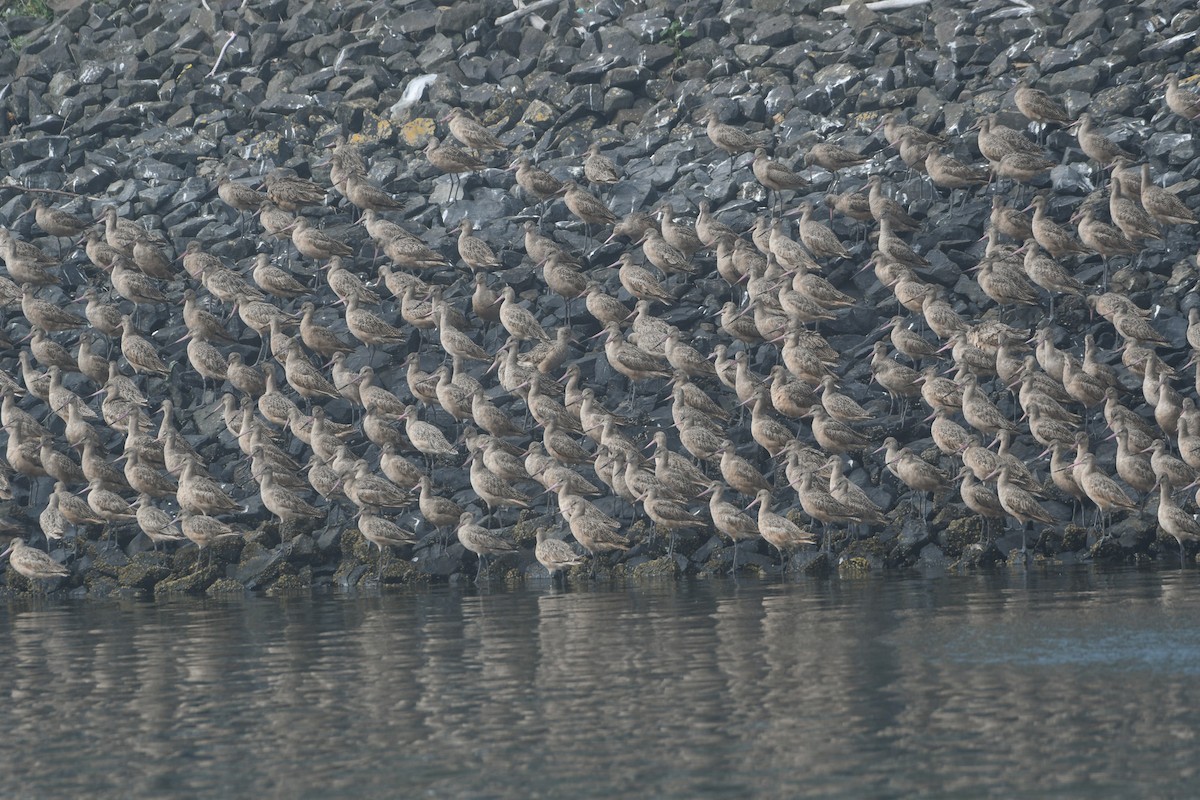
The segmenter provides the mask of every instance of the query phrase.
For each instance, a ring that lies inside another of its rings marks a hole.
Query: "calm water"
[[[4,746],[0,751],[0,796],[45,797],[402,797],[873,797],[1119,797],[1193,794],[1197,778],[1200,572],[1104,572],[1078,571],[780,584],[720,581],[557,592],[547,585],[479,594],[440,590],[380,597],[10,605],[1,612]]]

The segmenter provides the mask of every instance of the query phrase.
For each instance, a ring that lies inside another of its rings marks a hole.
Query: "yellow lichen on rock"
[[[436,128],[436,123],[432,118],[421,117],[412,120],[404,124],[401,129],[401,136],[405,144],[413,148],[423,146],[430,136],[434,135]]]

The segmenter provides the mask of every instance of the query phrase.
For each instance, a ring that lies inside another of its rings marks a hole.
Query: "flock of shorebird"
[[[509,166],[524,197],[542,206],[561,198],[574,218],[641,245],[620,255],[615,276],[526,221],[523,248],[549,292],[562,298],[566,325],[549,332],[509,286],[496,285],[497,253],[465,218],[458,227],[457,256],[472,278],[457,280],[450,252],[386,216],[404,203],[368,179],[369,166],[357,146],[341,138],[328,157],[328,184],[276,168],[255,188],[222,175],[215,189],[221,200],[318,265],[338,305],[318,306],[313,287],[263,253],[241,269],[187,242],[179,274],[164,237],[106,207],[94,223],[34,199],[28,210],[47,237],[79,239],[100,280],[81,287],[64,284],[63,259],[0,228],[4,300],[19,304],[32,333],[19,346],[20,380],[0,372],[8,464],[29,481],[31,503],[42,477],[55,484],[37,515],[47,553],[15,537],[8,551],[13,569],[36,580],[69,574],[48,548],[71,529],[135,523],[154,544],[188,538],[202,549],[239,531],[246,487],[219,484],[178,426],[179,371],[192,369],[207,387],[229,386],[220,401],[230,445],[244,453],[264,507],[282,523],[323,519],[344,498],[356,508],[358,530],[380,549],[410,545],[418,537],[395,522],[395,511],[414,505],[438,535],[453,527],[462,546],[483,558],[513,552],[517,545],[434,486],[432,462],[469,455],[470,486],[488,510],[532,507],[539,483],[576,543],[592,555],[629,550],[628,522],[601,511],[594,498],[611,493],[645,515],[657,533],[715,529],[736,544],[762,537],[782,555],[817,541],[812,529],[778,512],[785,489],[794,492],[803,516],[821,525],[827,547],[836,528],[887,526],[895,518],[847,476],[846,456],[879,452],[886,470],[919,496],[956,486],[967,509],[986,519],[1058,525],[1040,501],[1048,490],[1037,464],[1011,454],[1016,437],[1032,437],[1050,456],[1048,475],[1058,491],[1097,510],[1101,531],[1112,512],[1139,513],[1140,495],[1158,489],[1158,526],[1180,542],[1200,537],[1200,525],[1176,502],[1176,491],[1194,485],[1200,465],[1200,413],[1155,348],[1200,348],[1200,312],[1193,308],[1186,342],[1166,342],[1145,311],[1119,292],[1087,293],[1066,260],[1134,256],[1166,226],[1195,225],[1195,213],[1084,115],[1072,120],[1057,101],[1022,82],[1015,87],[1015,105],[1032,123],[1072,125],[1082,153],[1111,172],[1110,188],[1079,204],[1075,232],[1051,219],[1044,194],[1032,199],[1032,218],[994,194],[987,249],[975,272],[980,290],[1000,307],[1053,305],[1054,295],[1078,295],[1124,339],[1118,368],[1088,338],[1059,350],[1051,326],[1030,333],[989,314],[978,320],[961,317],[944,288],[921,279],[928,262],[903,237],[922,227],[874,173],[862,186],[823,197],[831,212],[875,228],[870,267],[899,304],[871,358],[872,377],[903,410],[917,397],[933,411],[928,435],[954,467],[946,471],[890,437],[879,443],[862,434],[862,424],[883,418],[838,384],[853,356],[837,352],[813,327],[863,301],[820,275],[824,265],[853,255],[810,202],[799,203],[796,239],[780,216],[763,214],[745,239],[702,202],[694,226],[679,219],[666,196],[653,212],[617,217],[599,195],[519,157]],[[1055,166],[1039,144],[993,115],[979,118],[977,146],[990,170],[945,155],[949,142],[888,113],[878,127],[906,164],[943,189],[973,190],[999,178],[1026,184]],[[638,385],[670,381],[672,428],[650,431],[603,407],[607,395],[573,359],[586,327],[599,331],[607,364],[627,379],[630,405]],[[673,306],[693,276],[714,271],[730,285],[714,353],[700,352],[692,335],[654,316],[655,306]],[[443,119],[455,144],[431,138],[424,152],[430,165],[453,178],[486,168],[486,154],[508,149],[495,133],[463,110]],[[752,176],[783,204],[783,192],[804,191],[810,180],[768,154],[767,143],[707,111],[703,119],[710,142],[731,158],[753,152]],[[360,214],[382,266],[303,215],[304,209],[327,204],[332,189]],[[159,343],[138,328],[140,306],[177,308],[187,329],[186,365],[166,363]],[[535,555],[551,574],[586,561],[580,552],[550,530],[540,530]],[[809,148],[803,162],[836,173],[868,163],[868,157],[827,142]],[[404,349],[415,330],[425,344],[407,357],[407,386],[382,386],[370,364]],[[1119,444],[1114,465],[1100,464],[1089,450],[1086,415],[1097,408]],[[623,180],[620,168],[593,145],[576,176],[600,189]],[[1167,78],[1166,99],[1173,112],[1194,121],[1200,113],[1200,99]],[[229,347],[241,338],[219,305],[262,340],[257,364]],[[498,352],[484,350],[482,331],[497,323],[510,335]],[[333,421],[323,406],[344,398],[356,409],[353,420]],[[1012,391],[1025,415],[1014,422],[996,402]],[[482,381],[466,372],[470,361],[493,364]],[[286,437],[302,441],[311,458],[296,459]],[[103,448],[119,436],[124,450],[115,460]],[[1125,388],[1140,380],[1144,408]],[[754,364],[774,363],[769,375],[754,374]]]

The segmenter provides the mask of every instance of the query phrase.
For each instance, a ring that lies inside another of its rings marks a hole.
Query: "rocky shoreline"
[[[329,149],[341,134],[367,158],[367,179],[401,202],[389,215],[447,258],[450,266],[420,274],[467,318],[470,337],[490,355],[501,351],[509,332],[472,316],[473,271],[461,264],[453,231],[469,218],[500,263],[482,272],[493,291],[509,286],[547,332],[570,320],[575,341],[568,358],[603,403],[631,420],[625,432],[640,448],[665,429],[672,451],[682,453],[666,380],[647,380],[630,402],[629,383],[612,369],[582,297],[568,302],[549,290],[521,241],[528,220],[585,263],[586,276],[633,309],[614,266],[625,252],[643,260],[638,242],[581,224],[557,198],[540,204],[515,185],[511,160],[525,154],[560,180],[583,180],[584,155],[593,142],[618,164],[621,181],[596,191],[616,214],[651,212],[664,201],[690,220],[705,200],[722,223],[746,233],[778,198],[754,178],[752,152],[728,157],[705,137],[704,110],[760,140],[812,183],[783,195],[787,208],[861,188],[875,174],[921,223],[907,242],[929,262],[918,271],[970,323],[1002,321],[1029,334],[1049,322],[1052,342],[1081,358],[1088,333],[1120,376],[1121,400],[1153,426],[1155,408],[1142,398],[1142,376],[1122,362],[1122,336],[1080,296],[1040,297],[1034,305],[997,307],[976,278],[995,195],[1022,209],[1038,190],[1062,225],[1096,189],[1105,208],[1109,179],[1062,126],[1041,132],[1053,167],[1025,188],[1004,180],[950,193],[909,169],[877,129],[885,113],[900,111],[911,125],[944,135],[957,159],[980,165],[973,125],[989,112],[1021,130],[1012,87],[1022,77],[1061,101],[1073,119],[1085,112],[1195,212],[1200,200],[1200,126],[1168,111],[1158,84],[1198,63],[1200,16],[1191,3],[985,2],[872,11],[857,1],[837,15],[812,2],[554,3],[515,18],[504,2],[311,4],[274,0],[242,3],[84,3],[45,19],[11,13],[0,20],[0,160],[0,222],[19,239],[61,256],[60,279],[38,296],[71,308],[86,287],[110,285],[81,249],[40,231],[27,211],[35,198],[91,219],[106,205],[162,237],[173,259],[191,242],[245,274],[262,251],[313,289],[308,297],[275,303],[290,313],[312,299],[325,323],[348,340],[326,272],[216,197],[221,171],[250,187],[277,166],[330,187]],[[383,552],[363,539],[346,499],[318,503],[324,518],[282,523],[261,502],[246,456],[226,429],[219,396],[189,364],[181,302],[202,283],[179,268],[161,287],[170,302],[138,306],[136,324],[170,366],[169,376],[138,376],[157,429],[160,400],[172,400],[175,425],[245,511],[224,518],[244,535],[217,542],[201,553],[187,544],[156,551],[133,523],[78,529],[51,550],[71,575],[48,583],[5,571],[3,590],[11,594],[48,589],[93,597],[125,592],[283,591],[472,580],[477,562],[456,540],[448,545],[412,504],[385,515],[420,541]],[[819,214],[853,255],[821,260],[824,278],[858,302],[819,323],[841,391],[871,414],[853,428],[878,447],[889,436],[947,474],[926,517],[877,454],[850,455],[845,473],[889,518],[887,527],[813,525],[777,466],[751,435],[751,413],[716,379],[697,380],[735,420],[722,430],[772,483],[775,510],[816,536],[817,545],[796,549],[790,566],[810,575],[915,567],[985,567],[1010,559],[1024,538],[1018,526],[985,537],[985,520],[963,506],[953,479],[961,464],[935,448],[919,397],[900,409],[872,379],[871,350],[897,306],[892,290],[880,283],[866,226],[822,206]],[[1029,529],[1030,557],[1058,562],[1136,563],[1179,559],[1176,541],[1156,525],[1157,490],[1135,494],[1139,510],[1117,513],[1104,536],[1054,486],[1040,444],[1022,421],[1011,451],[1047,486],[1040,504],[1056,523]],[[1133,259],[1116,259],[1106,287],[1148,310],[1176,391],[1194,400],[1187,317],[1197,305],[1196,226],[1170,224]],[[672,536],[654,534],[644,512],[607,491],[595,505],[622,522],[633,547],[619,558],[602,554],[597,576],[640,577],[727,573],[735,548],[706,522]],[[695,273],[665,278],[677,301],[652,312],[705,356],[722,344],[747,353],[749,370],[763,379],[780,360],[777,344],[738,344],[721,325],[721,306],[746,294],[720,277],[711,251],[694,256]],[[407,333],[403,346],[355,347],[346,366],[373,365],[379,384],[409,401],[404,360],[411,353],[430,371],[445,359],[436,331],[405,324],[381,282],[378,312]],[[532,509],[499,511],[495,525],[520,552],[487,561],[494,581],[546,575],[533,556],[537,531],[567,531],[551,495],[526,481]],[[498,137],[506,150],[454,181],[423,156],[431,136],[447,140],[445,117],[463,107]],[[312,224],[351,246],[348,267],[366,282],[376,279],[376,249],[352,204],[331,188],[327,201],[303,211]],[[45,548],[37,523],[55,481],[16,473],[6,513],[12,531]],[[459,446],[457,458],[436,461],[430,473],[438,494],[483,515]],[[543,438],[523,399],[500,388],[488,362],[467,367],[495,404],[532,431],[517,447]],[[17,298],[9,306],[0,366],[21,386],[20,353],[31,348]],[[868,159],[835,175],[805,164],[805,154],[827,140]],[[777,551],[755,538],[737,545],[736,564],[748,574],[778,574]],[[1114,475],[1116,451],[1097,405],[1082,424],[1100,466]],[[254,364],[261,342],[224,303],[211,301],[237,340],[228,348]],[[1099,256],[1061,259],[1092,294],[1108,274]],[[996,379],[979,381],[1008,420],[1022,416],[1016,400]],[[318,400],[331,421],[359,422],[360,411],[343,398]],[[63,427],[43,402],[27,394],[17,404],[59,434]],[[455,441],[463,427],[439,408],[421,412]],[[380,450],[359,432],[347,442],[375,468]],[[124,434],[97,424],[109,454],[124,450]],[[809,445],[811,422],[774,415]],[[683,504],[705,521],[708,503],[698,487]],[[280,444],[302,464],[311,450],[286,434]],[[84,398],[100,387],[71,374],[64,383]],[[591,580],[590,564],[570,568],[569,580]],[[949,351],[922,365],[954,369]],[[78,333],[51,334],[73,353]]]

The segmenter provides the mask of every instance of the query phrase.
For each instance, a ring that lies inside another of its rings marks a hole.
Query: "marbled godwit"
[[[934,410],[930,433],[934,443],[943,454],[951,456],[958,456],[970,444],[970,437],[966,430],[951,419],[947,410],[941,408]]]
[[[596,557],[602,552],[621,551],[629,550],[630,545],[627,539],[619,533],[620,523],[604,514],[582,497],[569,494],[565,491],[565,487],[558,487],[559,503],[562,514],[567,519],[570,530],[578,543],[593,556],[593,573],[594,575]]]
[[[1129,241],[1135,244],[1142,239],[1162,239],[1162,233],[1154,219],[1134,201],[1124,195],[1119,183],[1111,182],[1110,187],[1109,212],[1114,223]]]
[[[927,147],[934,146],[928,143],[922,144],[909,134],[904,134],[899,140],[896,146],[902,161],[907,166],[909,170],[923,175],[927,174],[926,163]]]
[[[1095,453],[1082,453],[1074,463],[1074,476],[1080,487],[1097,508],[1101,530],[1104,531],[1107,516],[1116,510],[1137,510],[1138,504],[1128,496],[1112,478],[1100,471],[1095,462]]]
[[[759,505],[757,522],[760,535],[780,553],[781,561],[781,571],[787,573],[787,555],[798,546],[816,544],[811,532],[804,530],[788,519],[771,511],[772,499],[770,491],[761,489],[752,505]]]
[[[813,416],[812,430],[818,445],[829,454],[843,454],[851,452],[859,452],[870,446],[871,441],[845,424],[835,419],[821,405],[814,405],[809,413]]]
[[[121,218],[115,206],[106,205],[95,220],[105,222],[105,239],[110,246],[128,256],[132,254],[132,249],[138,235],[145,232],[143,228],[131,220]]]
[[[107,270],[116,257],[123,254],[118,250],[110,246],[104,239],[102,233],[94,229],[87,229],[81,242],[85,244],[85,252],[89,260],[93,265],[102,270]]]
[[[259,477],[259,491],[264,507],[284,523],[299,521],[308,518],[325,518],[326,512],[310,504],[294,491],[284,485],[275,477],[273,468],[268,465],[264,467]]]
[[[482,575],[486,558],[493,555],[500,556],[510,553],[515,553],[518,549],[515,545],[502,537],[482,527],[475,522],[473,512],[464,512],[459,518],[456,534],[463,547],[478,556],[479,560],[476,579],[477,583]]]
[[[450,176],[452,190],[459,180],[459,175],[484,169],[486,165],[475,156],[456,146],[446,143],[440,143],[436,137],[431,137],[423,151],[429,163],[441,172]]]
[[[158,356],[159,348],[146,339],[137,334],[131,318],[127,315],[122,318],[121,352],[132,369],[141,374],[168,376],[171,370]]]
[[[68,525],[68,521],[59,508],[60,496],[55,492],[49,496],[46,507],[39,513],[38,518],[39,527],[46,540],[46,553],[50,550],[51,540],[61,540],[65,535]]]
[[[509,333],[519,341],[533,340],[546,342],[550,341],[550,337],[545,331],[531,312],[517,304],[515,290],[510,286],[506,286],[502,294],[502,300],[500,308],[500,322]]]
[[[665,360],[652,355],[637,347],[626,342],[617,325],[609,322],[604,332],[607,336],[605,347],[605,354],[610,366],[630,380],[631,404],[636,391],[636,381],[657,377],[667,378],[672,377]]]
[[[911,320],[902,316],[894,316],[879,330],[890,329],[890,341],[896,350],[909,358],[915,364],[921,360],[935,355],[938,349],[911,328]]]
[[[947,413],[952,413],[962,407],[962,389],[958,384],[947,378],[940,376],[936,367],[930,366],[922,371],[920,379],[921,397],[934,413],[940,410]]]
[[[29,210],[34,213],[36,225],[48,234],[57,237],[78,237],[90,226],[89,222],[83,220],[64,210],[46,205],[40,198],[33,198]]]
[[[830,217],[831,221],[834,212],[838,213],[860,222],[866,222],[874,219],[870,203],[869,196],[857,190],[852,189],[840,194],[827,193],[823,198],[823,202],[830,210]]]
[[[831,467],[829,478],[829,492],[836,500],[849,507],[866,523],[870,525],[882,526],[888,524],[883,512],[860,487],[845,476],[841,456],[830,456],[826,463]],[[819,475],[819,471],[811,470],[809,474]]]
[[[109,525],[115,522],[131,521],[136,519],[136,513],[129,503],[114,492],[108,489],[98,476],[89,480],[87,492],[87,503],[94,514],[104,520],[106,534]]]
[[[1084,154],[1104,167],[1110,166],[1114,160],[1120,157],[1133,161],[1136,157],[1113,142],[1093,126],[1090,114],[1084,112],[1074,124],[1079,145]]]
[[[910,489],[921,494],[923,520],[927,513],[925,494],[938,491],[947,483],[948,478],[941,470],[926,461],[906,447],[901,448],[894,437],[888,437],[876,452],[886,451],[885,465],[889,471]]]
[[[678,423],[680,443],[687,452],[699,461],[711,461],[715,460],[720,451],[721,445],[724,439],[721,435],[706,427],[698,420],[693,417],[689,417]]]
[[[536,534],[535,557],[542,566],[547,569],[552,583],[563,570],[586,563],[586,558],[575,551],[570,545],[558,538],[553,538],[550,529],[540,528]]]
[[[834,175],[834,186],[837,181],[837,174],[840,170],[859,166],[866,163],[869,158],[835,144],[824,142],[813,145],[805,154],[804,161],[807,167],[816,164]]]
[[[7,549],[0,553],[0,557],[9,556],[9,562],[12,568],[26,578],[35,581],[52,580],[56,578],[68,577],[71,573],[64,565],[60,564],[47,554],[28,546],[24,540],[19,538],[12,538]]]
[[[242,534],[231,526],[213,517],[200,513],[185,510],[180,519],[183,534],[191,541],[196,544],[199,550],[203,551],[222,539],[240,537]],[[196,569],[200,567],[200,558],[198,553],[196,563]],[[210,548],[208,557],[210,566],[212,557]]]
[[[1200,94],[1181,87],[1179,75],[1171,74],[1166,77],[1163,82],[1166,87],[1164,98],[1169,110],[1188,121],[1192,121],[1200,118]]]
[[[403,208],[403,203],[394,198],[381,188],[370,181],[362,174],[351,171],[346,174],[342,186],[343,193],[352,204],[362,211],[371,210],[376,212],[388,209]]]
[[[618,223],[618,218],[605,203],[572,181],[567,183],[563,197],[568,210],[577,218],[589,226],[593,224],[602,225],[614,225]]]
[[[61,308],[57,305],[34,296],[33,287],[27,283],[22,285],[22,296],[21,303],[22,313],[29,322],[47,332],[57,332],[87,326],[87,320],[74,313]]]
[[[1156,438],[1149,449],[1153,452],[1150,458],[1152,468],[1159,483],[1169,482],[1171,486],[1189,487],[1197,478],[1197,471],[1182,460],[1170,454],[1167,450],[1167,441]]]
[[[459,236],[457,242],[457,250],[462,261],[472,270],[494,270],[503,267],[492,248],[481,238],[473,235],[474,225],[469,218],[463,217],[458,226]]]
[[[1131,430],[1121,425],[1114,434],[1117,440],[1117,451],[1114,461],[1118,477],[1135,490],[1143,494],[1150,492],[1156,486],[1157,478],[1150,460],[1130,446]]]
[[[669,535],[668,555],[673,554],[676,534],[679,531],[708,527],[706,521],[693,514],[683,503],[662,495],[664,489],[652,486],[640,496],[644,513],[650,518],[655,533],[661,528],[668,529]]]
[[[268,200],[261,203],[256,212],[266,235],[278,241],[290,241],[296,220],[294,216]],[[184,260],[185,267],[193,277],[197,276],[202,270],[198,264],[189,265],[188,260]],[[194,244],[189,242],[189,248]],[[198,250],[199,244],[195,242]]]
[[[388,323],[381,317],[370,311],[358,307],[358,299],[352,296],[347,299],[345,318],[347,327],[352,336],[369,347],[403,344],[407,338],[404,332]]]
[[[177,276],[171,260],[154,242],[148,232],[140,231],[136,236],[132,252],[132,262],[141,273],[152,278],[163,280],[173,280]]]
[[[66,521],[74,526],[98,524],[104,524],[105,520],[94,512],[85,500],[68,491],[66,486],[60,482],[57,482],[52,493],[59,511]]]
[[[292,233],[292,240],[300,254],[317,261],[325,261],[335,256],[348,256],[353,254],[353,249],[344,242],[317,228],[312,227],[307,218],[301,217],[295,221]]]
[[[1057,521],[1041,505],[1033,495],[1024,489],[1013,479],[1010,467],[1005,464],[995,476],[997,480],[997,496],[1004,511],[1018,521],[1022,526],[1022,553],[1026,552],[1025,526],[1032,522],[1040,522],[1047,525],[1053,525]]]
[[[15,239],[7,228],[0,228],[0,258],[4,258],[5,266],[14,282],[42,285],[51,285],[59,282],[59,278],[48,271],[49,267],[59,266],[59,260],[43,252],[35,245]]]
[[[276,168],[266,175],[262,184],[268,199],[279,208],[294,213],[307,206],[324,205],[326,192],[325,188],[311,181],[300,178],[291,170],[284,168]]]
[[[1144,163],[1141,167],[1140,179],[1141,203],[1146,212],[1157,222],[1164,225],[1173,224],[1197,224],[1196,214],[1172,192],[1155,184],[1150,177],[1150,166]]]
[[[715,146],[730,156],[729,165],[731,176],[733,167],[733,161],[736,156],[742,153],[755,151],[762,143],[757,138],[746,133],[739,128],[721,122],[719,115],[715,109],[710,108],[705,111],[701,119],[706,123],[706,135]]]
[[[515,171],[515,178],[518,185],[529,195],[539,201],[539,219],[544,213],[544,202],[562,192],[564,188],[564,183],[550,173],[537,167],[526,157],[518,157],[508,169]]]
[[[775,192],[781,207],[783,202],[782,191],[797,190],[809,185],[809,181],[804,178],[782,163],[769,157],[765,148],[757,147],[751,167],[755,178],[767,189]]]
[[[271,264],[269,254],[261,253],[256,256],[255,261],[251,274],[256,285],[266,293],[282,299],[290,299],[302,296],[309,293],[310,289],[298,281],[289,273]]]
[[[34,326],[30,338],[30,350],[36,360],[45,367],[57,366],[65,372],[80,372],[75,357],[61,345],[49,338],[47,333]]]
[[[905,402],[905,398],[918,396],[920,392],[920,374],[913,369],[897,362],[888,356],[886,343],[877,341],[873,347],[871,366],[873,378],[890,396],[893,408],[897,398]]]
[[[589,145],[584,158],[583,166],[584,170],[584,176],[588,182],[601,186],[611,186],[619,183],[621,178],[620,173],[612,159],[600,153],[600,143],[594,142]]]
[[[823,546],[826,551],[831,550],[832,541],[827,529],[830,524],[851,524],[865,522],[870,516],[834,497],[822,482],[817,481],[813,472],[806,472],[801,475],[800,482],[793,486],[804,512],[813,520],[821,522],[824,542]]]
[[[641,238],[642,250],[646,260],[668,275],[676,273],[694,274],[696,269],[687,255],[671,245],[664,239],[657,228],[648,228]]]
[[[712,248],[723,236],[728,236],[733,239],[739,239],[737,232],[727,225],[719,221],[712,215],[710,201],[702,200],[698,206],[699,211],[696,222],[696,234],[705,245]]]
[[[849,396],[838,392],[836,388],[836,379],[831,375],[827,375],[821,382],[821,390],[820,402],[828,414],[836,420],[843,422],[859,422],[871,419],[875,416],[867,411],[858,403]]]
[[[152,543],[153,547],[157,552],[159,543],[180,541],[186,538],[178,526],[178,521],[161,509],[153,505],[150,495],[141,494],[136,502],[136,520],[140,529]]]
[[[943,137],[926,131],[908,123],[900,113],[891,112],[884,115],[880,118],[880,122],[875,131],[882,130],[885,140],[894,147],[905,135],[912,137],[915,142],[922,145],[931,143],[946,144],[947,140]]]
[[[198,473],[194,463],[190,461],[185,464],[180,476],[176,498],[180,508],[193,514],[221,514],[241,510],[241,506],[232,499],[217,482]],[[185,523],[184,528],[186,534],[188,529]]]
[[[530,220],[523,225],[524,235],[523,243],[528,257],[535,263],[542,263],[548,260],[553,256],[557,256],[562,262],[577,267],[581,267],[580,260],[553,240],[539,234],[536,230],[535,224]],[[638,238],[642,234],[639,230],[635,236],[631,234],[630,238]]]
[[[249,186],[237,182],[232,179],[227,170],[223,169],[218,175],[217,188],[218,197],[226,204],[238,212],[239,221],[243,234],[245,233],[245,220],[242,212],[256,212],[267,199],[266,195]]]
[[[227,323],[208,311],[199,306],[195,290],[190,288],[185,290],[183,297],[183,319],[188,330],[195,336],[206,340],[230,343],[238,341],[227,331]],[[110,335],[119,335],[121,323],[120,314],[116,309],[112,309],[115,314],[116,330],[111,332],[104,331]]]
[[[366,461],[358,458],[355,463],[354,469],[343,474],[343,492],[358,508],[396,508],[411,505],[412,498],[409,493],[386,478],[372,473]]]
[[[813,206],[810,202],[805,201],[799,205],[797,210],[800,215],[798,229],[801,240],[805,246],[816,258],[849,258],[850,254],[831,229],[812,218]]]
[[[502,150],[507,148],[494,134],[471,115],[467,110],[460,108],[455,108],[443,119],[448,125],[451,135],[463,145],[477,152],[484,152]]]
[[[1045,126],[1052,122],[1061,125],[1068,124],[1072,121],[1065,108],[1059,102],[1040,90],[1032,88],[1027,80],[1023,79],[1017,82],[1014,95],[1014,101],[1019,111],[1029,120],[1039,125],[1039,139]]]
[[[793,379],[785,366],[775,365],[770,371],[768,382],[770,386],[770,405],[782,415],[798,419],[806,414],[818,401],[816,394],[803,380]]]
[[[951,156],[942,154],[936,145],[929,145],[926,150],[925,168],[934,185],[952,190],[969,188],[973,186],[983,185],[988,182],[988,176],[986,171],[966,164]]]
[[[869,216],[877,221],[887,219],[894,230],[904,232],[914,231],[920,229],[920,222],[911,216],[901,204],[884,194],[882,177],[878,175],[873,175],[868,178],[869,191],[868,196]]]
[[[1034,213],[1031,225],[1033,236],[1052,258],[1057,259],[1072,253],[1086,253],[1088,249],[1073,238],[1069,233],[1050,219],[1047,212],[1048,199],[1043,195],[1036,195],[1025,210],[1033,209]]]
[[[178,487],[175,480],[161,473],[148,463],[143,463],[137,449],[127,452],[124,473],[126,481],[131,488],[140,494],[145,494],[158,498],[166,498],[175,495]]]
[[[1041,157],[1043,149],[1036,143],[1028,139],[1020,132],[1000,124],[998,114],[989,114],[981,117],[975,125],[980,131],[977,141],[979,151],[989,162],[1001,162],[1005,156],[1012,154],[1024,154]]]
[[[457,448],[448,441],[440,429],[430,423],[417,419],[415,407],[410,405],[405,407],[399,418],[405,420],[405,432],[413,447],[431,460],[436,457],[457,455]]]
[[[1051,297],[1051,319],[1054,314],[1054,296],[1059,293],[1083,296],[1083,285],[1052,258],[1042,252],[1036,240],[1032,236],[1024,242],[1025,255],[1023,259],[1023,269],[1031,281],[1049,293]]]
[[[382,573],[383,559],[382,554],[385,547],[398,547],[415,543],[417,539],[416,534],[403,528],[391,521],[364,508],[360,508],[357,515],[358,519],[358,530],[367,541],[379,548],[380,552],[379,570],[377,576],[377,581]]]
[[[248,397],[257,398],[263,395],[266,390],[266,382],[263,374],[258,368],[245,364],[241,353],[233,352],[228,355],[226,377],[232,385]]]
[[[801,244],[790,238],[785,234],[783,220],[776,219],[771,223],[769,242],[770,256],[774,258],[782,269],[792,271],[802,266],[815,271],[820,271],[821,267],[812,258]],[[744,274],[752,274],[748,268]],[[771,266],[768,258],[767,266]]]
[[[719,464],[722,477],[734,490],[744,495],[751,497],[755,496],[759,490],[771,488],[770,484],[762,474],[747,460],[736,454],[736,448],[731,441],[725,440],[720,448],[721,456]]]
[[[990,218],[990,226],[1000,233],[1019,241],[1024,241],[1032,238],[1033,234],[1031,222],[1022,212],[1005,204],[1001,196],[995,194],[992,201],[992,210]]]

